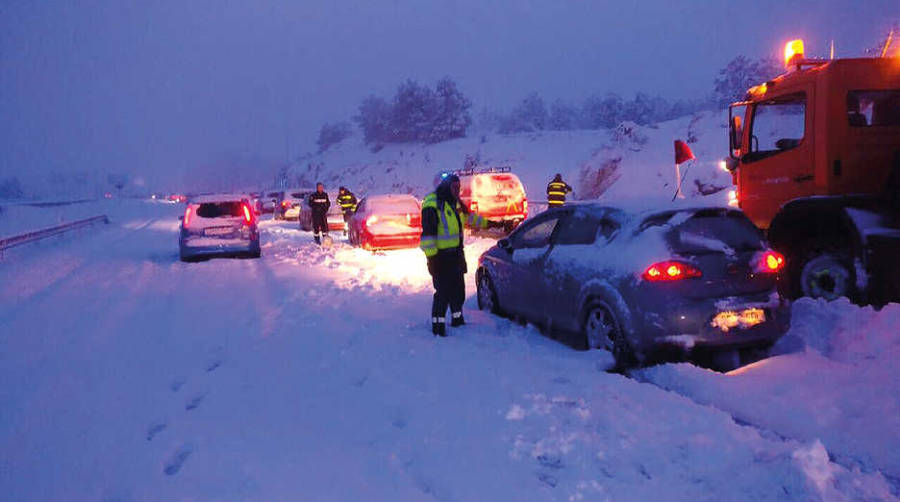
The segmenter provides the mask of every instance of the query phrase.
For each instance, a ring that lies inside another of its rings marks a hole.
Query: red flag
[[[695,157],[692,152],[688,145],[684,142],[680,140],[675,140],[674,144],[675,152],[675,164],[681,164],[688,160],[692,160],[696,158]]]

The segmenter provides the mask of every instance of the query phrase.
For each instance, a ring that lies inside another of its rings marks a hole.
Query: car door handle
[[[803,176],[798,176],[793,178],[794,181],[798,183],[802,183],[808,181],[810,181],[814,179],[814,175],[801,175]]]

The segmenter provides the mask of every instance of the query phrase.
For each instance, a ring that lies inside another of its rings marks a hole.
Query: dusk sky
[[[808,53],[824,55],[833,38],[837,56],[855,56],[874,44],[900,16],[899,0],[603,1],[464,0],[442,1],[380,0],[232,1],[90,1],[78,2],[2,0],[0,12],[0,177],[70,170],[101,170],[143,175],[152,183],[164,183],[199,165],[233,154],[280,162],[313,149],[316,134],[322,122],[349,119],[366,94],[390,97],[400,81],[409,78],[431,85],[442,76],[454,77],[475,106],[505,110],[531,91],[576,102],[593,93],[616,92],[628,98],[638,90],[671,98],[699,98],[709,93],[715,73],[737,54],[757,57],[779,54],[786,39],[805,38]]]

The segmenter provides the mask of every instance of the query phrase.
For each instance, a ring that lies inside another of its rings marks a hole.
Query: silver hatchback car
[[[214,256],[245,256],[258,258],[261,254],[256,215],[252,208],[248,199],[239,195],[221,194],[223,195],[204,195],[190,200],[182,217],[179,240],[180,257],[183,262]]]

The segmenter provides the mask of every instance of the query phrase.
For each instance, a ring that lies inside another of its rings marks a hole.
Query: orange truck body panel
[[[739,205],[756,225],[765,229],[786,202],[796,198],[819,195],[876,194],[883,188],[888,178],[894,157],[900,148],[900,125],[860,127],[851,126],[848,117],[848,93],[852,91],[900,91],[900,57],[882,58],[837,59],[785,74],[748,92],[747,107],[743,119],[742,141],[735,179],[738,186]],[[804,136],[796,147],[748,163],[742,158],[751,152],[754,105],[797,94],[804,93],[806,98]]]

